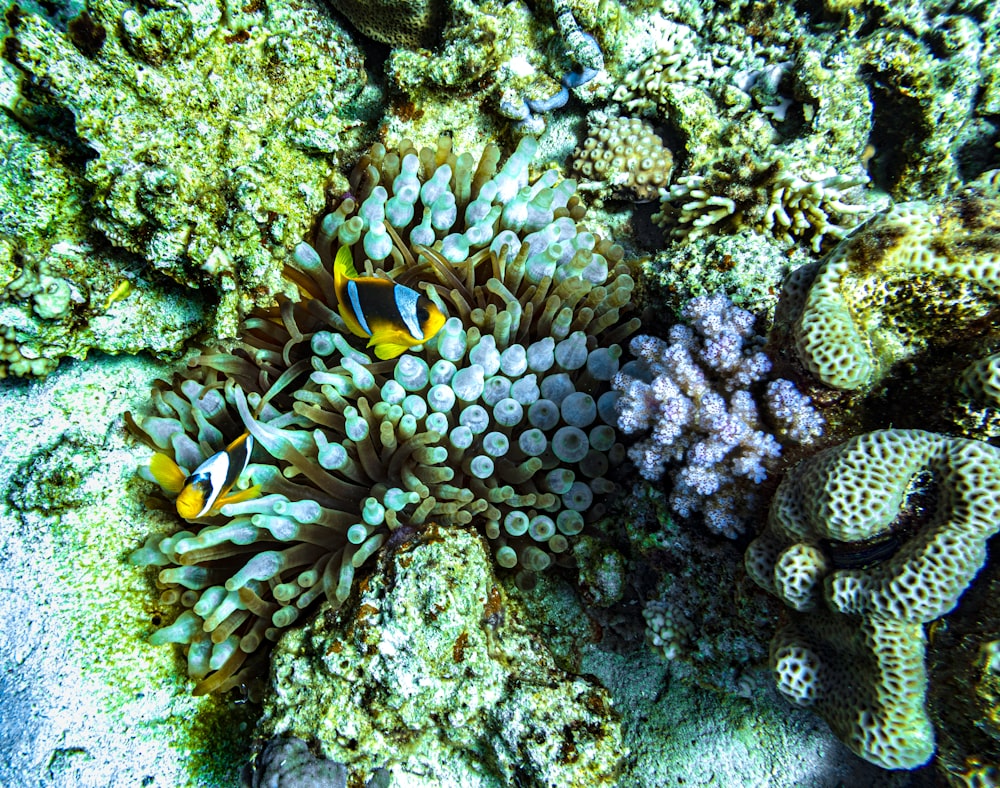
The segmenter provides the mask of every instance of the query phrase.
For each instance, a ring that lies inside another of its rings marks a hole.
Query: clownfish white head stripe
[[[207,458],[187,477],[173,459],[162,453],[155,454],[150,463],[150,472],[165,491],[178,493],[175,503],[178,514],[185,519],[192,520],[215,515],[226,504],[257,497],[260,491],[257,486],[235,493],[230,492],[248,465],[255,442],[249,433],[243,433],[224,449]]]

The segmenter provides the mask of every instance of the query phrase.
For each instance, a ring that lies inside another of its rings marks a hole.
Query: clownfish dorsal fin
[[[359,275],[355,267],[352,254],[351,247],[345,244],[340,247],[334,261],[334,274],[335,282],[340,278],[359,278]]]

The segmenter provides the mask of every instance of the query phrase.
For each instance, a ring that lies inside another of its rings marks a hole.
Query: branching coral
[[[670,502],[672,510],[684,517],[701,510],[711,531],[734,538],[740,533],[755,496],[744,489],[747,483],[758,484],[766,478],[768,464],[780,455],[780,446],[774,435],[766,430],[750,387],[767,377],[772,363],[761,349],[762,340],[753,333],[753,316],[720,294],[691,300],[681,313],[692,325],[675,324],[667,342],[650,336],[636,336],[630,346],[638,361],[627,364],[615,377],[612,385],[621,394],[616,403],[619,428],[627,434],[650,431],[649,435],[630,448],[629,455],[645,478],[658,479],[670,464],[681,466],[674,473]],[[769,382],[763,397],[775,432],[785,440],[806,444],[822,433],[823,420],[790,381],[780,379]]]
[[[674,237],[692,240],[712,232],[737,232],[747,228],[791,245],[800,240],[808,240],[814,252],[818,252],[825,238],[843,238],[860,219],[873,211],[872,207],[856,201],[858,188],[867,183],[867,177],[846,176],[830,171],[809,175],[797,175],[788,171],[780,159],[764,166],[746,153],[741,157],[727,157],[716,163],[708,175],[681,175],[675,185],[664,193],[661,212],[653,218]]]
[[[189,671],[203,692],[239,683],[241,661],[322,597],[339,606],[350,593],[355,571],[401,526],[419,527],[430,521],[478,525],[492,542],[499,565],[517,569],[523,583],[555,561],[569,562],[571,539],[603,511],[600,500],[614,489],[609,467],[625,455],[598,397],[618,369],[619,341],[635,330],[638,321],[620,321],[634,285],[617,247],[577,226],[583,214],[570,182],[559,182],[551,170],[529,184],[528,167],[536,142],[527,137],[501,169],[498,150],[490,145],[477,165],[469,155],[455,156],[446,137],[433,149],[374,147],[351,175],[352,193],[321,224],[314,248],[301,244],[287,273],[302,297],[249,317],[234,351],[207,353],[195,359],[191,369],[153,391],[157,415],[133,421],[135,431],[188,472],[247,429],[260,446],[244,482],[260,486],[261,498],[221,506],[221,515],[194,522],[196,530],[151,539],[133,560],[160,566],[166,602],[180,601],[188,610],[153,639],[187,643]],[[350,345],[335,306],[332,260],[346,244],[358,269],[406,283],[427,280],[424,291],[451,318],[422,351],[379,363]]]

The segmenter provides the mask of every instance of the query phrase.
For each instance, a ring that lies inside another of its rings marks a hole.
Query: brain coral
[[[794,329],[797,352],[807,368],[828,386],[849,390],[864,388],[883,378],[894,364],[911,357],[932,343],[945,342],[955,336],[977,336],[990,331],[1000,296],[1000,201],[987,187],[975,186],[939,203],[915,202],[898,204],[843,242],[820,264]]]
[[[865,759],[887,768],[913,768],[926,762],[935,750],[934,730],[926,710],[925,625],[951,611],[986,559],[986,540],[1000,528],[1000,450],[985,443],[915,430],[884,430],[857,437],[801,462],[782,480],[773,500],[766,529],[748,548],[745,561],[749,576],[797,612],[771,642],[771,662],[779,690],[794,703],[814,708],[848,746]]]
[[[222,507],[220,515],[197,520],[176,534],[153,536],[133,560],[166,567],[159,575],[166,603],[179,602],[186,608],[174,624],[154,634],[154,641],[187,643],[189,671],[204,692],[238,683],[241,662],[322,596],[337,606],[349,596],[355,571],[398,529],[434,522],[478,525],[492,543],[498,565],[517,570],[523,583],[555,561],[570,563],[570,540],[602,512],[601,499],[614,488],[608,471],[625,453],[616,438],[610,404],[596,399],[618,369],[619,345],[639,321],[620,322],[634,286],[618,248],[576,224],[583,215],[572,185],[549,171],[529,184],[528,166],[537,142],[527,137],[499,171],[499,150],[489,145],[477,165],[469,155],[454,156],[448,140],[419,151],[407,143],[392,152],[376,144],[351,175],[352,194],[322,221],[314,247],[301,245],[286,275],[299,289],[300,301],[286,300],[248,317],[233,352],[208,352],[152,393],[156,415],[130,420],[137,434],[188,472],[247,429],[259,446],[246,475],[263,495]],[[359,269],[414,285],[418,281],[450,319],[424,350],[377,362],[350,344],[333,295],[332,259],[345,244]]]

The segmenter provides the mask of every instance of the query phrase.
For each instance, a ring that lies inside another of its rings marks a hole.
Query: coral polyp
[[[377,144],[351,175],[353,193],[322,221],[313,245],[300,244],[286,273],[301,296],[249,316],[235,348],[205,352],[153,392],[155,415],[130,420],[135,432],[188,473],[245,431],[258,445],[238,489],[259,486],[260,497],[240,496],[174,534],[151,538],[132,560],[159,566],[165,601],[186,607],[175,623],[154,635],[154,640],[186,643],[190,676],[200,680],[195,692],[225,689],[246,680],[242,663],[322,598],[339,607],[350,595],[355,574],[398,528],[435,522],[478,527],[491,542],[498,565],[516,571],[523,585],[554,563],[571,564],[571,541],[604,510],[601,502],[616,489],[608,471],[625,456],[616,434],[610,381],[617,371],[621,340],[637,329],[637,320],[622,321],[634,285],[619,248],[582,228],[574,183],[544,175],[529,184],[528,167],[536,143],[527,137],[499,170],[499,150],[490,145],[476,167],[471,156],[453,156],[446,140],[418,152],[406,143],[396,152]],[[390,360],[372,359],[339,316],[332,264],[346,247],[358,271],[418,289],[449,318],[434,338]]]

